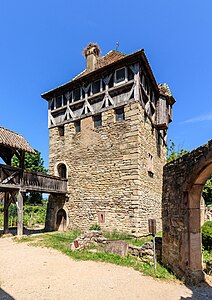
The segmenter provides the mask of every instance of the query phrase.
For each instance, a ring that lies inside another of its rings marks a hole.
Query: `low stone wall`
[[[127,243],[127,241],[119,240],[109,240],[103,236],[102,231],[88,231],[80,236],[71,243],[69,247],[72,251],[85,249],[90,247],[92,244],[99,245],[103,246],[105,251],[110,253],[114,253],[123,256],[131,255],[136,256],[143,260],[153,259],[153,242],[146,242],[140,247]],[[156,238],[156,255],[158,260],[161,260],[162,248],[162,238]]]

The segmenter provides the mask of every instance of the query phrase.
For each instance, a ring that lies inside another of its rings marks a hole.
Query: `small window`
[[[153,177],[154,172],[153,165],[153,157],[149,152],[148,154],[147,169],[148,173],[150,177]]]
[[[80,88],[76,89],[73,91],[73,100],[75,101],[80,100],[80,95],[81,97],[80,92]]]
[[[75,127],[76,133],[80,132],[81,130],[81,121],[79,120],[75,122]]]
[[[118,108],[115,110],[116,114],[116,120],[117,122],[121,122],[121,121],[125,120],[124,107],[120,107],[122,108]]]
[[[62,95],[57,97],[56,98],[56,108],[58,108],[62,106]]]
[[[109,81],[108,86],[110,88],[112,88],[114,84],[114,76],[112,75]]]
[[[115,83],[118,84],[124,82],[125,82],[126,74],[126,69],[124,68],[120,68],[122,69],[119,69],[115,71]]]
[[[63,95],[63,106],[67,105],[67,99],[65,95]]]
[[[62,126],[58,126],[58,132],[60,137],[64,136],[64,125]]]
[[[128,78],[129,82],[130,80],[134,79],[134,74],[129,66],[128,71]]]
[[[64,179],[68,178],[67,177],[67,173],[66,166],[64,163],[62,163],[58,165],[57,170],[58,168],[58,173],[59,177],[63,178]]]
[[[81,90],[81,97],[82,99],[85,98],[85,92],[83,88]]]
[[[98,212],[98,223],[105,223],[105,212]]]
[[[100,126],[102,126],[102,118],[101,114],[97,115],[93,117],[94,124],[94,128],[96,128]]]
[[[100,80],[96,80],[98,81],[93,82],[92,86],[92,90],[93,94],[99,93],[100,91]]]

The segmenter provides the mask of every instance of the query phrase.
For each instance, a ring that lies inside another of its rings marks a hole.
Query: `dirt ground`
[[[118,299],[122,300],[127,299],[132,300],[137,299],[154,300],[197,299],[205,300],[212,299],[212,289],[207,285],[201,285],[200,287],[192,288],[187,287],[179,283],[169,283],[159,280],[155,280],[129,268],[104,263],[77,261],[73,260],[56,250],[29,246],[25,243],[18,244],[11,239],[13,238],[0,238],[0,253],[1,257],[0,268],[0,299],[34,299],[52,299],[69,299],[73,300],[78,299],[89,300],[87,299],[97,300]]]

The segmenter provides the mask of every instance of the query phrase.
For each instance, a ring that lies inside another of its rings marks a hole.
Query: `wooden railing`
[[[28,192],[33,191],[33,192],[54,193],[67,193],[67,180],[59,177],[49,175],[38,172],[25,170],[23,171],[19,168],[12,167],[7,165],[0,164],[0,190],[4,191],[9,190],[17,190],[21,188],[24,191]]]

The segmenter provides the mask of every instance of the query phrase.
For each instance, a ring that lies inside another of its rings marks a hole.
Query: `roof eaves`
[[[22,135],[19,134],[11,130],[7,129],[3,127],[0,127],[0,144],[6,147],[21,150],[25,152],[34,153],[35,153],[35,151],[29,144]]]
[[[83,79],[88,76],[91,76],[99,71],[107,68],[110,66],[120,62],[121,61],[129,59],[134,56],[137,55],[141,54],[143,60],[150,74],[151,79],[157,91],[159,92],[158,86],[151,68],[147,58],[145,54],[144,49],[140,49],[130,54],[125,54],[125,56],[109,64],[102,67],[96,69],[90,72],[86,72],[86,70],[83,71],[76,76],[70,81],[67,82],[62,85],[55,88],[49,91],[42,94],[41,93],[41,97],[47,100],[49,100],[48,94],[52,92],[56,92],[57,91],[61,88],[65,87],[74,82],[76,82],[79,80]],[[103,56],[104,57],[110,53],[115,51],[122,54],[124,54],[115,50],[112,50]]]

